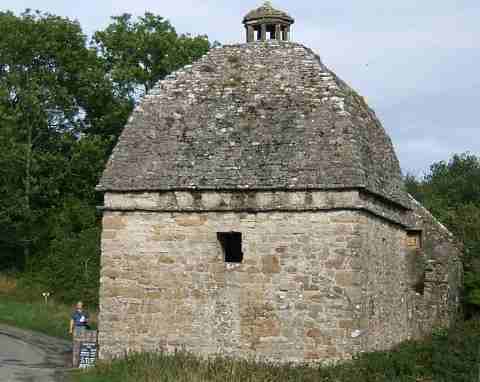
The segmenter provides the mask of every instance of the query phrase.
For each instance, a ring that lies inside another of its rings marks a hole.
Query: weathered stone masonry
[[[221,354],[239,357],[253,357],[285,362],[314,362],[349,358],[357,352],[388,348],[404,340],[425,335],[435,327],[451,325],[458,313],[461,278],[461,252],[450,233],[406,193],[393,145],[375,115],[360,96],[324,66],[316,54],[301,45],[285,41],[294,19],[266,4],[244,18],[249,43],[216,48],[200,60],[159,82],[134,111],[114,150],[98,187],[104,194],[99,331],[100,357],[107,358],[122,356],[127,352],[185,349],[202,355]]]
[[[246,357],[253,356],[282,361],[303,361],[347,358],[359,351],[387,348],[403,340],[419,335],[417,305],[418,296],[410,284],[405,229],[397,222],[380,217],[378,210],[389,208],[379,202],[377,208],[353,208],[364,200],[357,191],[319,192],[305,194],[278,192],[243,196],[256,206],[256,210],[244,202],[234,206],[236,194],[207,193],[196,197],[193,193],[107,194],[102,245],[101,320],[100,337],[102,357],[121,356],[124,351],[187,349],[202,354],[223,354]],[[244,258],[243,264],[225,264],[216,232],[242,231]],[[450,317],[447,313],[436,318],[448,323]]]

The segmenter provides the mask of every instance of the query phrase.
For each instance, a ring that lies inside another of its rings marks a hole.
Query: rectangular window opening
[[[217,238],[221,245],[223,250],[224,256],[224,261],[227,263],[240,263],[243,261],[242,242],[242,234],[239,232],[221,232],[217,233]]]
[[[413,249],[421,249],[422,247],[422,231],[416,230],[412,230],[407,232],[407,244],[408,248]]]

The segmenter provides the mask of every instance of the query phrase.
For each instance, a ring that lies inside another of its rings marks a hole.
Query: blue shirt
[[[77,327],[82,327],[87,325],[88,323],[88,317],[89,319],[88,313],[84,311],[79,311],[77,310],[72,314],[71,319],[74,321],[74,325]]]

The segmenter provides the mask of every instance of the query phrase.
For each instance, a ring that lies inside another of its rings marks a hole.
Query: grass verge
[[[0,295],[0,322],[21,328],[32,330],[60,338],[69,338],[68,327],[70,312],[65,306],[54,304],[45,305],[43,302],[19,302],[15,301],[11,298]]]
[[[409,341],[388,352],[377,352],[360,355],[353,360],[332,366],[320,366],[314,367],[289,365],[277,366],[272,364],[228,359],[219,357],[208,360],[203,360],[191,354],[180,352],[174,355],[160,354],[133,354],[122,360],[116,360],[110,363],[100,363],[95,369],[83,372],[79,371],[72,374],[73,381],[78,382],[175,382],[271,382],[275,381],[340,382],[478,382],[480,377],[480,320],[464,323],[448,331],[438,331],[423,341]]]
[[[51,298],[46,305],[41,292],[38,288],[22,288],[14,278],[0,275],[0,322],[21,328],[32,330],[53,336],[67,339],[71,338],[68,332],[70,316],[73,308],[67,305],[57,303]],[[96,315],[91,313],[91,323],[94,328],[96,325]]]
[[[250,361],[229,359],[220,357],[204,360],[190,354],[182,352],[173,355],[163,354],[132,354],[124,359],[111,362],[100,362],[96,368],[88,371],[77,371],[70,374],[73,382],[221,382],[271,382],[276,381],[311,382],[480,382],[480,320],[472,320],[461,324],[449,330],[439,330],[423,341],[412,341],[406,342],[387,352],[377,352],[359,355],[353,360],[333,366],[310,367],[303,365],[278,365]],[[0,321],[15,326],[45,333],[57,337],[68,338],[68,323],[72,308],[63,304],[58,304],[52,299],[46,305],[38,288],[24,287],[13,278],[0,275]]]

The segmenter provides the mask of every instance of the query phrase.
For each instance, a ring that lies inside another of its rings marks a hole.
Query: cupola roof
[[[244,18],[243,23],[248,23],[254,21],[258,21],[266,19],[272,19],[273,21],[276,19],[283,21],[290,24],[294,24],[294,19],[287,13],[283,11],[275,9],[272,5],[270,1],[266,1],[263,5],[249,12]]]

